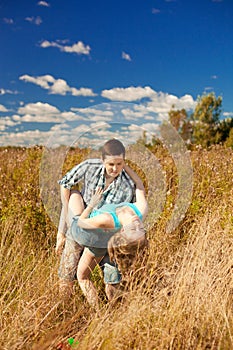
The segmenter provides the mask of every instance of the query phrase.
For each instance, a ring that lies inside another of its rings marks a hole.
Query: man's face
[[[114,178],[118,176],[121,172],[124,166],[124,158],[122,153],[121,155],[111,156],[105,156],[105,158],[103,161],[106,171],[106,175]]]

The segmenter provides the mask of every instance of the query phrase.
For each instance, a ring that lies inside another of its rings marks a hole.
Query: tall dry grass
[[[122,300],[116,305],[107,304],[104,299],[100,311],[93,311],[85,301],[76,284],[75,298],[66,303],[59,302],[57,280],[58,259],[54,255],[56,229],[47,216],[40,201],[38,183],[38,171],[42,150],[37,148],[31,149],[1,149],[1,199],[0,282],[0,349],[7,350],[15,349],[32,350],[56,349],[56,345],[61,341],[66,342],[69,337],[74,337],[80,342],[76,349],[104,349],[108,350],[133,349],[183,349],[214,349],[229,350],[233,348],[233,221],[232,217],[233,201],[233,151],[218,146],[207,151],[200,149],[191,152],[194,174],[194,191],[191,205],[182,223],[170,234],[166,234],[166,223],[171,213],[173,197],[167,204],[162,215],[148,233],[150,244],[148,253],[143,263],[137,263],[135,269],[125,276],[125,288]],[[161,150],[155,148],[158,157],[166,170],[169,192],[176,193],[175,169],[169,156]],[[93,277],[101,295],[103,291],[102,281],[97,269]]]

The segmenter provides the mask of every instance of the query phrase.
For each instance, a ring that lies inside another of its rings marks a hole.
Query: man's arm
[[[62,208],[59,225],[58,230],[60,232],[64,234],[65,234],[68,223],[67,219],[68,207],[69,200],[71,191],[67,188],[65,188],[62,186],[61,185],[60,192],[61,196]]]
[[[67,229],[68,221],[67,223],[68,217],[68,204],[70,196],[70,190],[61,186],[60,190],[61,196],[62,207],[60,217],[57,235],[57,239],[56,246],[55,250],[57,254],[60,254],[63,248],[63,246],[65,242],[65,234]]]

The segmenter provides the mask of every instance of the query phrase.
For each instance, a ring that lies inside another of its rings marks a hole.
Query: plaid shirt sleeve
[[[88,159],[72,168],[69,172],[66,173],[62,179],[57,182],[65,188],[70,189],[75,185],[81,181],[86,181],[84,182],[89,183],[92,179],[92,177],[96,171],[101,165],[101,160],[97,159]]]

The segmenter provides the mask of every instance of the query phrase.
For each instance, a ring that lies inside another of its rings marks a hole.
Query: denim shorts
[[[102,228],[84,229],[78,225],[79,216],[77,215],[73,217],[69,232],[69,236],[73,238],[73,240],[80,244],[81,245],[87,247],[104,248],[107,250],[108,243],[109,239],[118,231],[116,229],[112,229],[104,230],[104,233]]]
[[[99,257],[103,256],[107,253],[107,249],[105,248],[90,247],[86,246],[87,250],[88,248],[89,250],[95,257]]]

